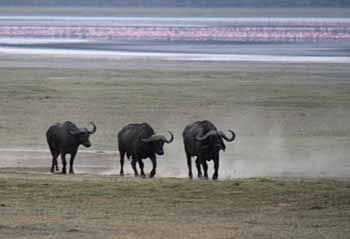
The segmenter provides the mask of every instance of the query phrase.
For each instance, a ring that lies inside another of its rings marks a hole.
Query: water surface
[[[239,60],[252,61],[257,60],[298,62],[302,61],[331,62],[348,62],[350,55],[350,18],[282,18],[248,17],[237,18],[223,17],[78,17],[56,16],[0,16],[0,52],[8,54],[53,54],[69,56],[113,57],[118,58],[122,57],[137,58],[144,57],[148,58],[196,60]]]

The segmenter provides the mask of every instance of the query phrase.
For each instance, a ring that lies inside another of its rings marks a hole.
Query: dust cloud
[[[342,125],[338,121],[348,116],[338,114],[341,119],[329,118],[332,111],[326,110],[315,113],[303,114],[296,112],[288,112],[283,120],[279,113],[254,108],[247,110],[247,114],[238,113],[219,118],[215,123],[220,130],[233,129],[236,133],[236,140],[230,143],[226,141],[226,151],[220,153],[220,159],[219,178],[223,179],[257,177],[271,176],[276,177],[350,177],[350,160],[345,156],[350,154],[350,150],[347,146],[348,141],[347,137],[339,137],[339,135],[333,135],[318,133],[319,129],[326,129],[330,132],[332,127]],[[170,145],[165,145],[165,156],[159,159],[158,175],[164,177],[187,177],[188,171],[181,132],[176,132],[175,141]],[[209,178],[213,173],[213,163],[209,161]],[[192,169],[195,177],[197,173],[193,158]],[[307,132],[306,128],[313,128],[314,132]]]
[[[271,176],[276,177],[349,177],[350,163],[346,155],[350,154],[347,137],[342,137],[322,134],[312,135],[305,133],[297,134],[306,127],[309,118],[304,119],[288,117],[286,122],[276,121],[274,113],[256,110],[247,110],[246,114],[239,113],[219,118],[215,123],[220,130],[233,129],[236,133],[236,140],[230,143],[226,141],[226,151],[220,153],[219,179],[224,179]],[[164,145],[165,155],[157,157],[157,177],[174,177],[187,178],[188,171],[182,138],[182,129],[185,121],[191,123],[190,119],[182,119],[178,126],[170,127],[175,137],[174,143]],[[105,175],[119,175],[120,166],[118,152],[114,149],[95,151],[81,147],[75,161],[75,173],[87,173]],[[48,173],[51,163],[51,155],[46,148],[33,149],[27,148],[2,148],[0,152],[0,168],[40,168]],[[133,175],[130,163],[127,159],[124,168],[126,174]],[[146,174],[148,175],[152,167],[149,159],[144,160]],[[193,157],[192,169],[194,177],[198,176]],[[213,173],[213,163],[209,161],[209,178]],[[166,130],[158,130],[158,132],[166,134]],[[294,120],[299,124],[293,125]],[[313,124],[318,124],[314,120]]]

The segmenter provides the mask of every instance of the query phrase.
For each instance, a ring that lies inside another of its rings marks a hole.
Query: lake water
[[[337,62],[350,63],[350,18],[217,18],[135,17],[73,17],[51,16],[0,16],[0,54],[50,54],[79,57],[137,58],[155,58],[167,60],[197,60],[220,61],[271,61],[294,62]]]

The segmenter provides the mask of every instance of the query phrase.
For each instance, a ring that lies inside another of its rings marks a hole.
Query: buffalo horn
[[[79,134],[81,131],[78,129],[71,129],[67,132],[69,132],[69,134],[74,135],[72,136]]]
[[[169,131],[167,132],[169,133],[171,137],[168,141],[164,136],[165,140],[163,141],[167,143],[167,144],[171,144],[169,143],[173,142],[174,138],[174,135]]]
[[[150,138],[141,139],[141,141],[147,143],[161,140],[167,143],[171,143],[172,142],[174,138],[173,134],[169,131],[169,133],[171,136],[172,137],[168,140],[164,137],[166,136],[161,135],[157,135],[155,134],[149,137]]]
[[[212,130],[208,131],[206,134],[199,136],[201,135],[197,135],[196,138],[196,140],[201,141],[205,140],[206,139],[210,136],[212,135],[216,135],[218,133],[217,130]]]
[[[89,131],[89,134],[94,134],[95,133],[97,128],[95,124],[92,122],[89,123],[93,126],[93,127],[92,131]]]
[[[226,140],[226,141],[231,142],[235,139],[236,135],[235,134],[232,130],[229,130],[227,131],[231,132],[232,136],[233,137],[229,138],[221,131],[219,133],[220,136]]]

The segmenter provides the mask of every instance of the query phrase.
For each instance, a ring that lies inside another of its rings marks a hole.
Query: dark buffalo
[[[52,165],[51,170],[52,174],[56,169],[58,171],[57,157],[61,154],[62,164],[63,166],[62,170],[62,174],[66,174],[66,154],[70,154],[70,166],[69,173],[73,174],[74,172],[73,166],[75,157],[77,152],[80,145],[81,144],[86,147],[90,147],[92,145],[88,137],[96,132],[96,126],[92,121],[91,123],[93,127],[91,131],[86,128],[78,128],[73,122],[67,121],[62,124],[61,123],[57,123],[49,127],[46,133],[47,140],[52,156]]]
[[[196,165],[198,173],[198,178],[202,177],[201,165],[203,168],[205,178],[208,178],[208,168],[207,161],[214,160],[214,171],[213,178],[215,181],[218,177],[219,159],[219,150],[225,150],[226,147],[223,141],[224,138],[227,142],[232,142],[235,138],[235,133],[231,130],[229,130],[232,134],[231,138],[227,137],[222,131],[218,131],[212,122],[204,120],[206,121],[198,121],[185,127],[183,133],[183,137],[185,150],[189,172],[189,177],[192,178],[192,157],[196,155]]]
[[[163,155],[164,153],[163,147],[164,143],[171,143],[174,138],[173,134],[170,131],[169,133],[171,137],[168,141],[163,135],[157,135],[149,124],[145,123],[138,124],[130,124],[124,127],[118,134],[118,147],[120,155],[120,163],[121,167],[120,172],[120,176],[124,175],[123,167],[124,165],[124,158],[125,154],[130,159],[131,157],[131,164],[135,174],[135,176],[138,176],[138,171],[136,165],[138,162],[141,172],[141,176],[145,178],[144,168],[144,164],[142,160],[146,158],[150,158],[153,167],[150,173],[150,177],[154,177],[156,173],[156,154]]]

